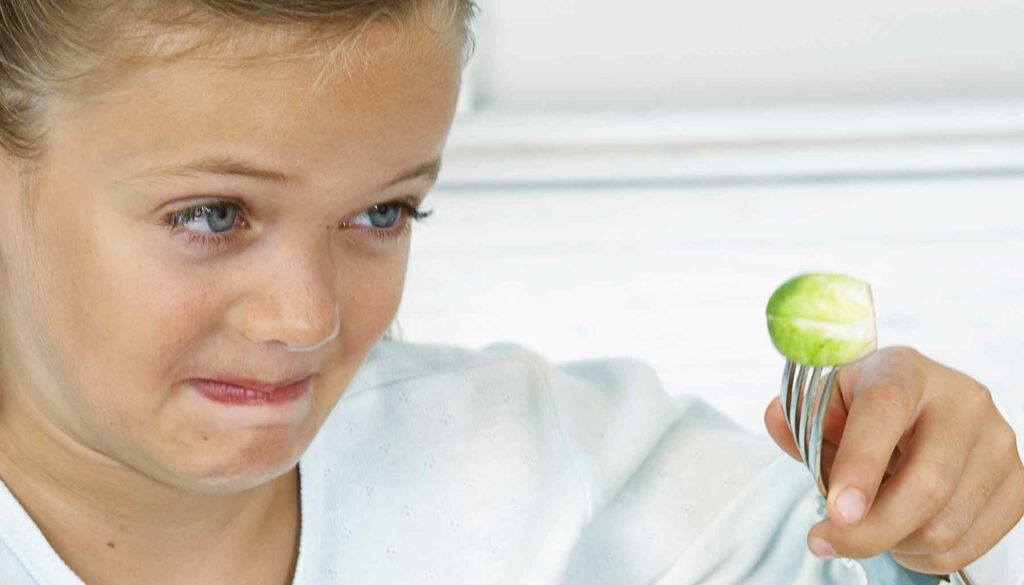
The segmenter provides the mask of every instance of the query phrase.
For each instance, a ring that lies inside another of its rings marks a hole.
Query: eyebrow
[[[133,176],[133,178],[187,177],[197,174],[211,174],[247,177],[280,184],[293,184],[298,182],[297,178],[277,170],[256,166],[242,160],[226,156],[213,156],[198,159],[182,164],[155,167]],[[428,179],[432,182],[436,181],[441,169],[442,157],[438,156],[401,173],[391,180],[384,183],[380,188],[387,188],[406,181],[422,177]]]

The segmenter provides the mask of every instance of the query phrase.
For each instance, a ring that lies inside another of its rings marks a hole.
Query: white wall
[[[850,2],[803,0],[713,0],[481,0],[478,60],[479,99],[492,104],[539,105],[573,105],[616,102],[714,104],[785,100],[1024,96],[1024,2],[1017,0],[865,0]]]
[[[455,125],[440,182],[426,202],[436,214],[415,230],[406,291],[399,318],[408,340],[478,346],[503,340],[523,343],[558,361],[619,354],[649,360],[673,394],[697,394],[757,433],[764,407],[776,391],[782,362],[767,338],[763,310],[769,294],[788,277],[804,270],[836,270],[864,277],[875,287],[881,344],[908,344],[985,382],[1020,416],[1019,364],[1024,345],[1024,103],[966,102],[948,106],[828,106],[732,110],[547,114],[502,109],[476,112]]]
[[[672,394],[698,394],[755,432],[761,432],[762,411],[777,390],[782,362],[765,333],[764,306],[771,291],[788,277],[804,270],[836,270],[866,278],[874,286],[881,344],[908,344],[987,383],[1017,417],[1023,414],[1018,372],[1024,341],[1024,0],[863,0],[859,2],[607,0],[484,0],[478,52],[469,77],[476,102],[455,123],[439,185],[426,201],[436,214],[416,228],[400,322],[408,340],[475,346],[514,340],[558,361],[624,354],[650,361]]]

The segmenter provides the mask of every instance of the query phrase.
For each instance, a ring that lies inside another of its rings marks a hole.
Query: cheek
[[[112,222],[89,216],[83,210],[75,214],[60,214],[48,223],[42,236],[47,270],[43,292],[54,345],[68,370],[67,378],[87,399],[90,408],[106,412],[105,418],[117,417],[117,424],[131,426],[132,421],[146,418],[143,412],[166,382],[167,368],[208,320],[204,291],[193,282],[179,278],[134,238],[129,230],[119,230]],[[130,417],[123,414],[128,411],[135,412]]]
[[[370,345],[380,337],[392,322],[400,305],[404,287],[409,251],[407,240],[398,251],[394,251],[385,257],[357,259],[347,263],[339,273],[337,288],[339,292],[338,304],[341,317],[341,334],[348,347],[361,347]]]

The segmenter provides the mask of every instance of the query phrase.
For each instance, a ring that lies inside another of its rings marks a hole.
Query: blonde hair
[[[246,41],[239,24],[259,25],[260,32],[278,34],[293,42],[292,48],[330,46],[329,57],[346,57],[345,64],[350,66],[352,56],[359,57],[354,40],[372,22],[387,21],[401,30],[416,16],[430,18],[444,26],[457,25],[465,59],[469,58],[475,44],[470,25],[478,10],[474,0],[0,0],[0,149],[27,162],[44,152],[48,110],[54,97],[84,97],[101,91],[104,87],[131,70],[151,62],[173,60],[206,49],[217,55],[216,49]]]

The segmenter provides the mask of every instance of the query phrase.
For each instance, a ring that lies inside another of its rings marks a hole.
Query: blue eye
[[[197,245],[203,250],[220,248],[228,243],[238,234],[238,229],[231,229],[236,226],[247,227],[241,205],[227,200],[215,202],[196,206],[171,213],[164,217],[162,223],[173,232],[182,231],[190,244]]]
[[[219,248],[238,235],[239,230],[234,227],[249,227],[241,204],[226,199],[189,208],[167,214],[161,223],[170,229],[183,232],[190,243],[204,248]],[[354,227],[365,228],[370,237],[383,240],[398,239],[410,230],[412,221],[420,221],[430,216],[433,211],[421,212],[413,198],[377,204],[357,216],[355,220],[341,224],[342,227]]]
[[[401,219],[403,208],[397,204],[391,203],[385,204],[377,204],[359,216],[366,215],[370,220],[370,227],[381,229],[390,229]]]
[[[228,202],[219,202],[211,204],[198,206],[170,214],[172,227],[186,226],[190,231],[217,234],[230,230],[235,225],[240,210],[238,205]]]
[[[358,217],[366,216],[369,220],[369,225],[357,223],[353,225],[366,225],[370,227],[382,230],[390,230],[394,226],[402,219],[403,213],[410,219],[418,221],[430,215],[431,212],[421,213],[417,207],[404,201],[393,202],[375,205]]]
[[[343,224],[343,226],[356,226],[368,228],[372,237],[380,239],[396,239],[402,236],[410,229],[412,224],[409,220],[420,221],[430,216],[433,211],[421,212],[416,204],[410,200],[399,200],[381,204],[377,204],[359,215],[356,220]],[[368,218],[369,223],[356,221],[364,216]]]

